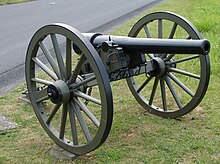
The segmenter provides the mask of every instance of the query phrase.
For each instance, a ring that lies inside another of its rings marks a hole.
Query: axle
[[[210,45],[209,41],[205,39],[199,40],[194,40],[174,39],[162,39],[142,38],[137,38],[122,36],[114,36],[90,33],[83,33],[84,36],[91,42],[94,47],[96,47],[107,41],[113,41],[113,43],[124,49],[122,50],[126,53],[137,51],[144,53],[153,53],[174,54],[199,54],[206,55],[209,53],[210,49]]]

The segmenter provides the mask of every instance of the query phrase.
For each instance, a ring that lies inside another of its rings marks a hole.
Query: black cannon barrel
[[[83,34],[86,38],[90,40],[94,47],[95,46],[99,45],[106,41],[112,40],[114,43],[123,48],[123,50],[128,52],[131,51],[140,51],[146,53],[160,53],[179,54],[199,54],[206,55],[209,53],[210,49],[210,44],[208,40],[204,39],[200,40],[180,39],[162,39],[144,38],[140,38],[121,36],[115,36],[90,33],[83,33]]]

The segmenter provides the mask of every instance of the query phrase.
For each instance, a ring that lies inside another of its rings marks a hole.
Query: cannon
[[[40,123],[51,139],[62,148],[74,154],[81,155],[93,151],[103,144],[107,138],[111,128],[113,117],[113,101],[110,83],[124,79],[133,95],[140,105],[150,113],[166,118],[175,118],[183,116],[197,107],[202,100],[206,92],[208,86],[210,74],[210,63],[209,58],[210,44],[208,40],[202,38],[197,29],[186,19],[174,13],[168,12],[156,12],[145,16],[138,21],[131,29],[128,36],[117,36],[105,35],[98,33],[81,33],[73,27],[63,24],[52,24],[44,26],[37,31],[32,38],[29,44],[26,56],[25,66],[26,80],[29,97],[37,117]]]

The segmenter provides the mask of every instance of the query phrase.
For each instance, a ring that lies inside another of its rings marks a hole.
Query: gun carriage
[[[113,101],[110,83],[118,80],[125,79],[133,95],[143,108],[147,110],[148,112],[164,118],[176,118],[184,115],[196,108],[202,100],[206,92],[209,83],[210,69],[209,56],[210,44],[207,39],[203,39],[195,27],[186,19],[176,14],[169,12],[157,12],[145,16],[138,21],[131,29],[128,36],[117,36],[103,35],[99,33],[81,33],[73,27],[63,24],[53,24],[44,26],[35,33],[30,42],[28,47],[25,66],[27,87],[32,106],[40,123],[53,141],[62,148],[74,154],[81,155],[94,150],[104,143],[110,131],[113,118]],[[52,46],[53,50],[49,50]]]

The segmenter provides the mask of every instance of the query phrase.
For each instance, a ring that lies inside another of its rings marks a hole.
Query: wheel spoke
[[[78,141],[77,129],[76,124],[75,116],[75,112],[73,108],[71,108],[71,103],[68,103],[68,107],[67,105],[69,112],[70,123],[71,127],[72,137],[74,145],[78,145],[79,144]]]
[[[64,135],[66,126],[67,114],[68,111],[67,104],[63,104],[63,108],[62,112],[61,121],[60,132],[59,137],[60,139],[64,139]]]
[[[36,103],[42,102],[42,101],[50,99],[49,98],[47,94],[47,88],[43,88],[45,89],[41,89],[40,91],[37,91],[36,99]]]
[[[67,38],[66,39],[66,80],[68,80],[70,78],[72,69],[72,47],[71,40]]]
[[[53,82],[46,80],[38,78],[32,78],[31,81],[35,82],[46,85],[50,85],[54,83]]]
[[[142,89],[149,83],[152,78],[153,77],[150,77],[146,79],[142,85],[141,85],[137,91],[137,93],[141,92]]]
[[[71,87],[73,89],[77,88],[83,85],[92,81],[96,79],[95,75],[92,76],[84,80],[79,82],[80,83],[74,84],[72,84]]]
[[[165,85],[164,78],[162,78],[160,79],[161,93],[162,97],[163,109],[165,111],[167,111],[167,106],[166,93]]]
[[[52,41],[56,56],[57,60],[61,75],[61,78],[64,79],[65,77],[65,68],[64,63],[61,52],[59,46],[57,38],[55,34],[51,34],[51,37]]]
[[[162,32],[162,27],[163,29],[162,24],[162,19],[158,19],[158,38],[162,38],[163,37]]]
[[[80,99],[75,99],[74,97],[74,100],[77,104],[84,112],[90,119],[95,125],[97,127],[99,127],[100,123],[98,120],[91,112],[87,107]]]
[[[184,108],[183,107],[177,95],[171,82],[169,78],[169,77],[166,76],[165,79],[167,85],[170,91],[173,96],[173,97],[179,108],[180,109]]]
[[[162,19],[158,19],[158,38],[163,38],[163,30]],[[164,58],[166,55],[167,54],[155,54],[156,57]]]
[[[79,91],[77,91],[73,93],[75,94],[73,95],[80,97],[84,99],[92,102],[96,104],[101,105],[101,101],[84,93]]]
[[[81,54],[81,56],[76,66],[74,71],[71,76],[69,81],[71,82],[69,83],[72,83],[76,80],[77,76],[79,73],[83,64],[86,60],[86,56],[85,58],[84,54]]]
[[[169,36],[169,39],[173,39],[174,36],[177,28],[177,24],[176,21],[173,25],[171,32]]]
[[[167,61],[168,61],[173,58],[176,54],[171,54],[164,60]]]
[[[57,80],[58,79],[55,73],[53,72],[43,63],[36,57],[31,59],[46,73],[54,80]]]
[[[39,45],[46,57],[51,66],[55,73],[56,73],[57,77],[61,78],[60,70],[59,69],[54,59],[49,51],[42,41],[38,42]]]
[[[147,38],[152,38],[151,34],[147,25],[146,23],[144,26],[144,28]],[[153,54],[147,54],[150,59],[151,59],[155,56]]]
[[[168,76],[177,84],[187,93],[192,97],[194,96],[194,93],[184,84],[174,75],[170,73],[168,73]]]
[[[152,37],[148,28],[146,24],[145,23],[144,28],[147,38],[152,38]]]
[[[193,78],[198,79],[200,80],[200,76],[189,72],[185,71],[175,68],[169,68],[168,71],[170,72],[174,72],[188,76]]]
[[[154,99],[157,88],[159,80],[160,79],[156,78],[155,79],[153,87],[150,98],[149,103],[149,105],[152,105],[153,99]]]
[[[73,106],[77,117],[80,125],[85,136],[88,142],[89,142],[93,139],[92,138],[90,134],[87,126],[84,120],[80,110],[78,106],[77,106],[72,102],[71,101],[72,106]]]
[[[50,123],[57,112],[62,104],[60,103],[58,104],[56,104],[49,116],[46,122],[47,124],[51,124]]]
[[[194,59],[199,58],[199,55],[195,55],[191,56],[177,60],[169,62],[166,62],[167,65],[177,64],[178,63],[183,62]]]

